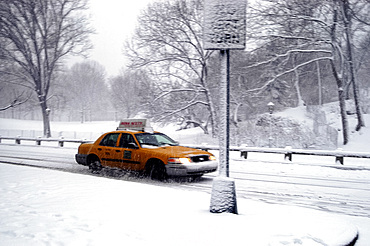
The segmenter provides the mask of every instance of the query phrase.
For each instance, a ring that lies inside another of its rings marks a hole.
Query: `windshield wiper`
[[[141,145],[145,145],[158,146],[156,147],[160,146],[158,144],[150,143],[141,143]]]

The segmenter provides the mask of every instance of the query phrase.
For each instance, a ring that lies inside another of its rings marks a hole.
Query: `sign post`
[[[225,177],[229,177],[229,149],[230,131],[229,127],[230,125],[229,121],[230,117],[230,64],[230,54],[229,50],[220,50],[220,64],[221,66],[220,71],[221,75],[221,79],[219,87],[219,104],[220,102],[219,109],[220,116],[219,123],[219,139],[220,151],[219,155],[220,165],[220,175]]]
[[[219,176],[214,179],[212,189],[210,212],[217,213],[227,212],[237,214],[237,204],[236,199],[235,184],[234,180],[229,178],[229,147],[230,131],[229,127],[230,105],[230,50],[235,49],[245,49],[246,9],[246,0],[205,0],[204,33],[204,49],[209,50],[220,50],[220,62],[221,66],[220,71],[221,76],[219,92],[220,92],[220,101],[219,142],[220,147],[219,164]]]

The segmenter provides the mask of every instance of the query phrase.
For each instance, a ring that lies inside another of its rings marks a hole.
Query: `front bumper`
[[[165,165],[166,167],[167,175],[172,176],[194,176],[216,171],[218,167],[218,162],[216,161],[204,161],[206,162],[201,162],[186,164],[169,164]]]

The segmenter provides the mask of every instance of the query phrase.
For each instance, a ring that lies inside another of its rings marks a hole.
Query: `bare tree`
[[[128,118],[135,116],[138,113],[143,113],[147,112],[148,103],[153,100],[152,95],[149,91],[151,91],[150,86],[150,82],[148,77],[144,71],[137,70],[133,71],[127,70],[121,72],[121,74],[117,76],[110,79],[110,83],[112,99],[112,103],[118,112],[118,116]]]
[[[339,15],[340,15],[338,7],[334,0],[332,7],[332,23],[330,27],[330,36],[331,44],[333,51],[333,57],[330,61],[333,76],[337,84],[338,90],[338,95],[340,110],[341,117],[342,121],[343,139],[343,145],[347,144],[349,140],[348,131],[349,133],[348,124],[347,114],[346,107],[346,103],[345,88],[346,84],[344,80],[345,62],[343,58],[343,51],[340,42],[338,38],[339,24]]]
[[[357,74],[355,71],[355,60],[353,36],[352,26],[354,17],[352,13],[353,11],[348,0],[338,1],[342,5],[343,19],[344,27],[346,39],[347,57],[348,66],[350,81],[349,83],[352,84],[356,111],[358,122],[356,127],[356,131],[360,131],[359,130],[366,125],[365,124],[361,109],[360,95],[358,85],[357,78]]]
[[[86,0],[4,0],[0,2],[0,38],[1,42],[0,49],[1,59],[6,61],[11,65],[11,69],[1,70],[0,73],[9,76],[17,77],[22,85],[35,92],[42,111],[44,128],[44,136],[51,137],[49,114],[50,110],[47,103],[49,95],[49,90],[52,83],[54,74],[62,58],[68,54],[74,53],[79,54],[89,48],[87,38],[91,31],[87,25],[87,20],[83,12],[86,8]]]
[[[80,118],[82,123],[87,120],[99,119],[105,115],[110,108],[110,99],[106,82],[105,68],[102,65],[95,61],[83,61],[85,62],[76,63],[68,70],[63,78],[65,87],[63,92],[67,93],[66,100],[72,116],[76,117],[76,113]]]
[[[29,97],[24,95],[24,92],[20,93],[20,94],[15,92],[14,94],[13,92],[12,98],[14,98],[8,105],[4,106],[0,106],[0,111],[4,111],[9,109],[12,108],[16,107],[28,101]],[[0,93],[2,93],[3,88],[0,88]]]
[[[294,72],[296,79],[296,85],[298,85],[299,73],[302,69],[322,61],[330,64],[332,69],[332,76],[336,82],[338,90],[338,94],[342,120],[344,144],[348,143],[348,125],[346,113],[345,91],[349,84],[353,86],[358,121],[357,130],[361,128],[364,124],[361,113],[359,96],[354,67],[355,62],[353,50],[355,46],[354,41],[357,35],[362,33],[354,30],[353,26],[355,18],[351,17],[356,13],[360,16],[364,16],[364,13],[355,12],[357,1],[352,2],[335,0],[329,1],[297,1],[293,0],[289,1],[284,1],[266,0],[264,4],[252,9],[252,15],[258,20],[257,29],[252,30],[252,36],[258,39],[261,44],[258,49],[264,46],[268,46],[278,41],[280,44],[277,49],[272,52],[275,54],[258,61],[248,67],[260,67],[268,64],[272,64],[279,69],[276,74],[266,81],[249,90],[253,92],[261,93],[267,89],[273,83],[278,79],[283,78],[289,74]]]
[[[159,120],[172,118],[188,124],[200,125],[207,133],[209,125],[214,133],[216,129],[216,109],[211,94],[212,87],[216,86],[214,82],[206,80],[208,71],[207,62],[212,52],[202,50],[202,12],[203,8],[202,1],[198,0],[177,0],[175,1],[157,2],[150,5],[140,16],[138,20],[139,24],[131,43],[127,45],[128,54],[132,62],[131,67],[138,67],[147,69],[150,73],[152,81],[156,83],[155,90],[151,92],[156,96],[153,101],[153,106],[160,105],[157,109],[154,116]]]

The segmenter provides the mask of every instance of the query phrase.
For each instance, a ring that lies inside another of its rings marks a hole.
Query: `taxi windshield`
[[[156,146],[158,147],[163,146],[175,146],[179,144],[164,134],[160,133],[140,133],[135,135],[140,145],[143,147],[143,145]]]

